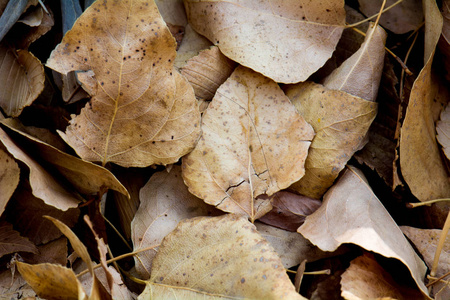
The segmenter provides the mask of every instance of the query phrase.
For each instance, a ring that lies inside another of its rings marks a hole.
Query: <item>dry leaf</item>
[[[343,300],[339,293],[341,287],[340,284],[341,276],[343,272],[342,270],[338,270],[325,278],[326,279],[320,280],[317,284],[317,286],[311,294],[310,300]]]
[[[287,87],[286,94],[291,100],[299,112],[314,129],[316,133],[311,145],[305,165],[305,176],[299,181],[294,184],[289,188],[308,197],[319,199],[332,184],[353,154],[366,143],[366,134],[377,113],[377,104],[341,91],[327,89],[321,85],[310,82],[306,82]]]
[[[320,207],[322,203],[321,201],[285,191],[281,191],[274,194],[271,198],[271,202],[273,209],[261,218],[258,220],[264,223],[287,230],[295,232],[303,223],[306,216],[312,213]]]
[[[450,104],[447,104],[446,108],[442,112],[440,117],[440,121],[437,122],[436,127],[437,135],[436,137],[438,141],[443,148],[443,150],[447,158],[450,160]]]
[[[43,91],[45,79],[44,69],[40,61],[32,54],[25,50],[21,50],[17,51],[4,45],[0,45],[0,96],[0,106],[8,116],[19,116],[24,107],[29,106],[39,95]]]
[[[429,200],[439,198],[446,198],[450,197],[450,180],[440,155],[436,140],[435,125],[432,106],[437,92],[436,81],[432,79],[432,65],[435,48],[440,36],[442,27],[442,17],[435,1],[428,0],[424,1],[425,25],[425,52],[424,57],[425,65],[415,81],[411,91],[408,107],[401,131],[400,140],[400,162],[401,172],[412,193],[421,201]]]
[[[51,164],[67,181],[71,183],[74,188],[79,192],[86,195],[99,193],[102,188],[109,188],[119,192],[129,198],[129,195],[125,188],[110,171],[102,167],[89,162],[84,161],[78,158],[68,154],[34,137],[27,133],[27,128],[15,119],[4,119],[1,123],[20,135],[21,139],[16,138],[16,142],[22,140],[24,149],[27,149],[28,153],[37,154],[38,157]]]
[[[155,0],[155,2],[161,15],[166,23],[179,26],[187,26],[187,19],[184,7],[183,0]]]
[[[1,220],[0,225],[0,257],[4,256],[4,255],[16,252],[28,252],[37,253],[38,251],[35,245],[26,238],[21,236],[19,232],[13,230],[13,226],[7,222]]]
[[[31,27],[36,27],[40,25],[42,23],[44,15],[44,12],[41,6],[36,6],[34,7],[26,10],[21,16],[17,22],[26,24],[27,25]]]
[[[403,34],[419,28],[423,20],[422,0],[407,0],[398,4],[394,7],[383,13],[380,19],[380,24],[387,29],[397,34]],[[360,6],[360,10],[368,17],[379,13],[383,0],[358,0]],[[397,0],[387,0],[385,7],[386,8],[395,3]]]
[[[183,177],[191,193],[224,211],[247,215],[253,220],[267,213],[271,208],[268,200],[256,199],[261,194],[270,195],[288,186],[302,177],[304,173],[303,165],[314,133],[310,125],[299,115],[290,101],[275,82],[247,68],[238,67],[229,78],[217,91],[215,96],[203,116],[202,121],[203,134],[194,150],[183,159]]]
[[[4,299],[15,299],[38,300],[46,300],[36,296],[36,292],[32,289],[22,277],[18,271],[13,273],[11,269],[7,269],[0,272],[0,289],[2,292],[2,296],[7,297]]]
[[[358,51],[346,60],[328,76],[324,80],[323,85],[329,89],[340,90],[369,101],[376,101],[381,77],[384,63],[385,49],[384,47],[387,36],[386,32],[378,25],[375,29],[373,22],[367,31],[365,39]]]
[[[201,50],[205,50],[211,48],[211,42],[202,36],[192,29],[189,23],[185,28],[185,33],[181,45],[177,51],[177,55],[174,62],[174,65],[178,70],[185,66],[188,60],[198,55]]]
[[[181,220],[199,216],[205,216],[213,214],[217,215],[218,210],[213,207],[206,204],[201,200],[189,193],[185,185],[181,176],[181,168],[175,164],[170,172],[162,171],[154,174],[140,192],[140,199],[141,203],[131,224],[132,231],[133,251],[137,251],[152,246],[158,246],[166,235],[170,233],[177,225]],[[134,256],[136,269],[142,278],[149,278],[152,261],[157,252],[157,248],[143,252]]]
[[[42,200],[47,204],[55,207],[61,210],[67,210],[67,209],[76,207],[80,201],[82,199],[72,194],[46,170],[19,147],[14,142],[0,127],[0,141],[14,157],[27,165],[30,170],[29,175],[30,184],[32,188],[34,196]]]
[[[176,44],[160,15],[153,1],[114,1],[95,2],[84,12],[54,51],[46,65],[63,74],[76,70],[84,71],[92,70],[95,76],[88,72],[78,74],[79,81],[84,85],[84,89],[93,97],[77,117],[73,117],[65,133],[60,133],[63,138],[84,160],[116,163],[125,167],[144,167],[154,164],[167,164],[175,162],[192,149],[200,133],[200,117],[193,91],[188,83],[173,67]]]
[[[0,143],[0,192],[0,215],[2,214],[9,200],[13,194],[16,188],[19,183],[20,175],[20,171],[19,167],[14,159],[7,151],[2,143]]]
[[[445,77],[450,82],[450,0],[442,0],[442,11],[443,21],[442,34],[439,41],[438,45],[441,52],[444,56],[444,63],[447,73]]]
[[[231,214],[218,217],[200,217],[182,221],[172,233],[166,236],[153,262],[151,279],[147,283],[145,290],[137,299],[166,298],[195,299],[201,297],[207,299],[240,298],[265,299],[306,299],[296,293],[292,283],[287,275],[279,257],[266,240],[258,234],[253,224],[249,223],[246,218]]]
[[[333,251],[344,243],[351,243],[389,258],[395,258],[407,266],[415,282],[425,295],[429,295],[423,281],[427,270],[425,264],[417,255],[385,208],[373,193],[361,172],[353,167],[349,167],[338,181],[327,193],[324,197],[324,203],[316,212],[306,218],[305,222],[297,231],[324,251]]]
[[[349,300],[380,299],[396,299],[401,300],[416,299],[416,300],[429,298],[423,296],[418,290],[414,290],[409,287],[401,285],[394,280],[395,279],[379,265],[372,254],[366,252],[364,255],[357,258],[352,261],[349,268],[341,275],[341,283],[342,297]]]
[[[191,26],[198,32],[218,46],[224,55],[241,64],[263,74],[277,82],[294,83],[305,80],[329,59],[337,44],[344,28],[345,18],[344,1],[338,0],[331,0],[320,2],[297,3],[298,1],[284,1],[276,3],[255,1],[201,1],[185,0],[186,13]]]
[[[211,100],[214,96],[218,87],[224,83],[227,78],[231,75],[236,65],[236,64],[221,53],[218,47],[214,46],[207,50],[201,51],[198,56],[192,57],[182,69],[181,73],[189,82],[193,86],[196,97],[205,100]]]
[[[45,244],[37,246],[38,250],[38,254],[28,253],[22,253],[20,254],[24,261],[30,264],[38,264],[45,263],[58,264],[63,266],[67,266],[68,246],[67,239],[65,236]]]

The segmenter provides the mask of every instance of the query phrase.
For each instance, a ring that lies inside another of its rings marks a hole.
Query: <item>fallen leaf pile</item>
[[[72,0],[50,1],[0,1],[0,293],[8,299],[296,299],[449,299],[449,241],[445,239],[450,226],[450,205],[441,203],[450,199],[450,54],[450,1],[418,0],[401,1],[282,1],[108,0],[86,1]],[[432,200],[431,207],[412,209],[406,207]]]

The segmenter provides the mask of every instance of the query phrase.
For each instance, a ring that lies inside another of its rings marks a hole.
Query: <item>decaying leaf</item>
[[[423,281],[426,271],[426,266],[418,256],[408,242],[397,225],[369,187],[363,174],[353,167],[349,167],[338,181],[327,193],[324,197],[324,204],[315,212],[306,218],[305,222],[297,231],[324,251],[333,251],[343,243],[351,243],[389,258],[394,258],[402,262],[409,270],[413,279],[424,295],[429,295]]]
[[[27,252],[37,253],[39,251],[34,244],[24,237],[20,236],[19,232],[15,231],[12,225],[4,221],[0,221],[0,257],[10,253],[18,252],[22,251]]]
[[[442,112],[440,117],[440,121],[437,122],[436,127],[437,135],[436,137],[438,141],[443,148],[443,150],[447,158],[450,160],[450,104],[447,104],[446,108]]]
[[[24,107],[31,105],[43,90],[45,78],[44,69],[40,61],[32,54],[25,50],[21,50],[17,51],[2,44],[0,48],[0,106],[8,116],[19,116]]]
[[[221,53],[218,47],[214,46],[209,49],[201,51],[198,56],[192,57],[182,69],[181,73],[190,83],[193,86],[196,97],[205,100],[211,100],[219,86],[222,85],[231,74],[236,66],[236,64]]]
[[[406,286],[401,285],[394,280],[395,279],[379,265],[372,254],[366,252],[364,255],[357,258],[352,261],[349,268],[341,275],[342,279],[341,282],[342,297],[349,300],[378,299],[395,299],[399,300],[418,299],[429,299],[416,290],[412,289]]]
[[[287,87],[285,92],[299,112],[314,129],[316,133],[311,145],[305,165],[305,176],[289,188],[311,198],[319,199],[332,184],[353,154],[366,143],[366,134],[377,113],[377,104],[338,90],[330,90],[323,86],[312,82],[306,82]]]
[[[301,3],[295,0],[278,2],[276,6],[272,2],[248,1],[203,1],[185,0],[186,13],[192,27],[219,47],[223,54],[231,59],[268,77],[277,82],[294,83],[306,80],[313,73],[323,65],[331,56],[344,28],[345,18],[344,1],[335,0]]]
[[[0,142],[0,192],[0,215],[2,214],[9,200],[13,194],[16,188],[19,183],[20,175],[20,171],[19,167],[14,159],[7,151],[4,146]]]
[[[323,85],[329,89],[340,90],[369,101],[375,101],[377,96],[384,63],[385,50],[384,47],[387,36],[386,32],[379,26],[375,28],[373,22],[367,31],[365,39],[358,51],[346,60],[328,76],[324,80]]]
[[[177,225],[181,220],[201,216],[216,215],[220,211],[206,204],[200,199],[189,193],[185,184],[181,176],[181,167],[174,165],[170,172],[164,171],[154,174],[140,192],[140,201],[141,203],[131,224],[132,231],[133,251],[137,251],[149,247],[153,246],[157,247],[166,235],[170,233]],[[134,258],[137,271],[144,278],[149,278],[152,261],[157,252],[157,248],[137,254]]]
[[[200,133],[200,117],[193,91],[188,83],[173,67],[176,44],[160,15],[154,2],[124,0],[95,2],[84,12],[54,51],[46,65],[63,74],[76,70],[84,71],[92,70],[95,75],[88,73],[79,73],[78,77],[83,86],[93,97],[79,115],[72,118],[66,132],[60,134],[64,139],[84,160],[116,163],[125,167],[144,167],[154,164],[171,164],[192,149]]]
[[[432,108],[434,100],[438,90],[436,85],[436,81],[432,79],[432,64],[436,45],[441,34],[442,24],[442,16],[437,6],[435,1],[428,0],[424,1],[425,25],[425,52],[424,57],[425,65],[415,81],[412,88],[404,122],[401,129],[400,142],[400,162],[401,172],[412,193],[421,201],[429,200],[439,198],[446,198],[450,197],[450,183],[448,175],[441,158],[436,140],[435,125]]]
[[[247,68],[238,67],[229,78],[217,91],[215,96],[203,116],[202,121],[203,134],[196,147],[190,154],[183,158],[183,177],[191,193],[224,211],[247,215],[253,220],[259,218],[271,209],[269,200],[255,198],[262,194],[271,195],[295,182],[304,175],[304,163],[314,132],[309,124],[297,112],[292,104],[275,82]]]
[[[403,34],[418,29],[423,21],[422,0],[406,0],[408,1],[403,1],[392,8],[383,13],[380,19],[380,24],[387,29],[397,34]],[[360,10],[368,17],[379,13],[383,0],[358,0],[360,6]],[[388,7],[396,2],[396,0],[387,0],[385,7]]]
[[[144,291],[137,299],[159,298],[163,299],[168,297],[184,299],[193,299],[197,298],[210,299],[237,298],[268,299],[305,299],[296,292],[293,285],[287,275],[279,257],[270,245],[256,230],[253,224],[249,223],[246,218],[231,214],[218,217],[200,217],[182,221],[172,233],[166,236],[153,262],[151,278],[148,282]]]

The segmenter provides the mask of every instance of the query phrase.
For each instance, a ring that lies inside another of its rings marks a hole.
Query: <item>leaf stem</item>
[[[450,201],[450,198],[442,198],[438,199],[435,199],[427,201],[416,203],[407,203],[407,207],[410,208],[415,208],[421,206],[430,205],[434,203],[445,201]]]
[[[435,277],[437,269],[440,255],[444,246],[445,241],[449,230],[450,228],[450,212],[449,212],[446,219],[444,226],[442,230],[436,250],[435,254],[434,259],[430,273],[430,277],[431,276]]]
[[[386,1],[383,2],[382,7],[380,12],[369,17],[361,21],[352,24],[348,24],[344,27],[346,28],[350,28],[355,27],[368,21],[378,16],[377,20],[378,19],[380,18],[381,14],[389,10],[404,1],[402,0],[398,0],[398,1],[388,7],[384,9],[383,8],[386,2]],[[378,21],[375,22],[378,24]]]
[[[331,273],[330,269],[326,269],[324,270],[315,271],[307,272],[302,273],[305,275],[330,275]],[[298,272],[292,270],[286,269],[286,272],[295,274]]]

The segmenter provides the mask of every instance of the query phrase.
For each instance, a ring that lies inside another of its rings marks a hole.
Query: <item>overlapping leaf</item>
[[[112,162],[127,167],[143,167],[155,164],[167,164],[175,162],[192,149],[200,133],[200,116],[192,89],[185,79],[173,69],[176,44],[160,15],[154,2],[137,0],[127,1],[106,1],[93,3],[77,21],[52,54],[46,65],[64,74],[74,70],[92,70],[96,76],[84,73],[79,73],[79,80],[93,98],[77,117],[73,117],[68,128],[61,135],[83,159],[91,161]]]
[[[183,176],[190,192],[207,202],[225,211],[248,215],[252,219],[257,219],[271,209],[268,199],[255,199],[262,194],[272,194],[288,186],[302,177],[304,173],[304,162],[314,133],[310,125],[296,112],[295,108],[275,82],[247,68],[238,67],[230,77],[218,90],[202,119],[202,137],[193,152],[183,158]]]
[[[5,147],[1,143],[0,148],[0,167],[1,165],[0,174],[0,190],[2,191],[0,194],[0,215],[2,214],[8,202],[14,191],[19,183],[20,175],[20,171],[19,167],[12,156],[8,153]]]
[[[334,50],[344,28],[345,16],[344,1],[334,0],[315,2],[282,1],[275,5],[270,2],[252,1],[203,1],[185,0],[186,12],[190,23],[195,30],[206,37],[221,49],[222,53],[231,59],[243,65],[263,74],[277,82],[294,83],[305,80],[328,60]]]
[[[436,125],[437,137],[438,142],[440,143],[447,158],[450,160],[450,104],[448,104],[446,108],[442,111],[440,119],[440,121],[438,121]]]

